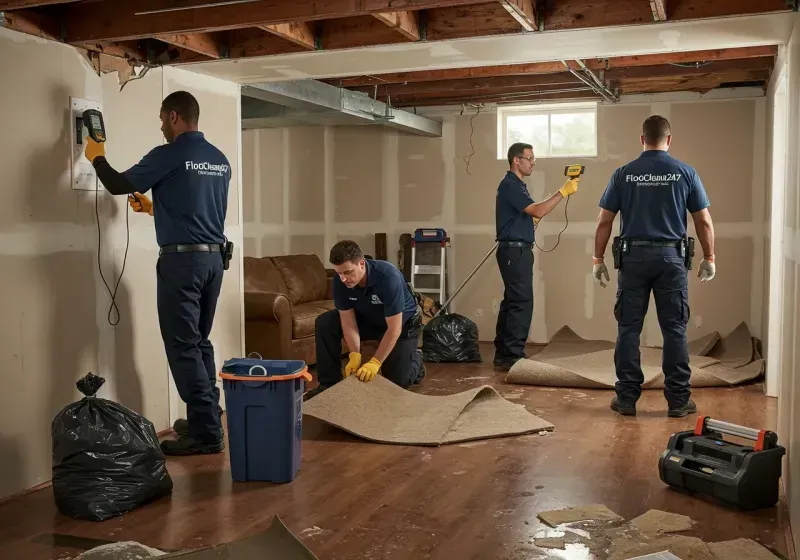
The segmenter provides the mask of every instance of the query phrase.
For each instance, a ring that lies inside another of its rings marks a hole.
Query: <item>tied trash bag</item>
[[[94,396],[106,380],[90,373],[76,383],[84,398],[67,406],[58,413],[52,422],[53,491],[57,507],[62,514],[78,519],[100,521],[126,513],[150,501],[170,493],[174,485],[166,467],[166,458],[161,450],[154,426],[150,421],[120,404]]]
[[[423,357],[426,362],[482,362],[479,348],[478,331],[477,325],[467,317],[457,314],[449,314],[443,311],[435,318],[430,320],[423,329]]]

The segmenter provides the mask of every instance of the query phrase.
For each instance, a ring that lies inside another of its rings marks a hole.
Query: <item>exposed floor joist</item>
[[[420,40],[419,12],[405,11],[403,12],[386,12],[373,14],[374,17],[399,33],[403,36],[412,41],[416,41]]]
[[[538,30],[538,18],[535,3],[531,0],[502,0],[500,2],[512,17],[519,23],[521,27],[527,31],[534,31]]]
[[[273,34],[301,47],[311,50],[316,50],[318,46],[316,35],[311,23],[307,22],[291,22],[287,23],[283,23],[259,26],[263,30]]]
[[[653,16],[654,21],[667,21],[667,0],[650,0],[651,9]]]

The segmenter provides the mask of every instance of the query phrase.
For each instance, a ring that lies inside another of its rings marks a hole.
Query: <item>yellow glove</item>
[[[91,162],[93,162],[95,158],[101,156],[105,156],[104,143],[98,143],[94,141],[91,137],[88,136],[84,139],[85,143],[85,155],[87,159]]]
[[[565,198],[577,192],[578,188],[579,179],[575,178],[576,179],[571,179],[565,182],[563,186],[559,189],[559,193]]]
[[[346,365],[344,371],[344,376],[345,378],[352,374],[357,372],[357,371],[361,365],[361,354],[357,352],[351,352],[349,355],[349,361]]]
[[[137,192],[128,197],[129,204],[133,211],[139,213],[144,212],[152,216],[153,210],[153,205],[151,200],[146,196]]]
[[[359,368],[355,375],[362,381],[367,382],[372,380],[375,376],[379,370],[381,366],[381,362],[375,358],[373,358],[368,362]]]

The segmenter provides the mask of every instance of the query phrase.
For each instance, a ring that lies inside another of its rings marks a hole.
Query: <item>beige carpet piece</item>
[[[599,521],[618,521],[624,519],[612,511],[604,505],[598,504],[593,505],[573,507],[560,510],[547,511],[539,513],[538,516],[542,521],[554,528],[562,524],[588,520]]]
[[[743,538],[731,541],[711,543],[707,546],[718,560],[779,560],[781,559],[763,546],[752,540]]]
[[[670,533],[691,530],[695,522],[687,516],[653,509],[630,521],[633,526],[644,534],[650,535],[655,534]]]
[[[394,444],[433,446],[497,437],[533,433],[555,428],[552,424],[530,413],[522,406],[506,400],[491,387],[485,386],[446,396],[422,395],[405,390],[381,376],[376,376],[371,382],[365,383],[352,376],[303,403],[303,413],[370,441]]]
[[[583,339],[567,326],[558,331],[549,344],[531,359],[520,360],[510,370],[505,379],[508,383],[532,385],[605,389],[614,387],[616,376],[614,364],[614,342]],[[692,387],[733,386],[756,379],[764,373],[764,361],[758,353],[756,344],[745,322],[741,324],[725,338],[715,332],[689,343],[691,375]],[[663,389],[665,376],[661,370],[662,348],[641,347],[641,364],[645,379],[643,389]]]
[[[698,538],[674,535],[667,535],[642,540],[631,538],[622,538],[614,540],[609,550],[608,560],[626,560],[640,556],[668,551],[677,556],[682,560],[718,560],[711,552],[707,544]]]

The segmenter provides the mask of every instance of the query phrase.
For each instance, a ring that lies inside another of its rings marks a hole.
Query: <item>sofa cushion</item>
[[[244,257],[244,288],[245,292],[274,292],[288,295],[288,290],[281,273],[272,261],[270,257],[259,258],[251,257]]]
[[[288,290],[288,298],[293,306],[298,304],[318,301],[326,299],[327,287],[327,277],[325,269],[320,259],[315,255],[289,255],[272,257],[272,261],[281,274]]]
[[[292,307],[292,338],[297,339],[314,336],[315,330],[315,321],[318,316],[327,311],[334,309],[334,302],[331,300],[322,300],[314,302],[302,303]]]

